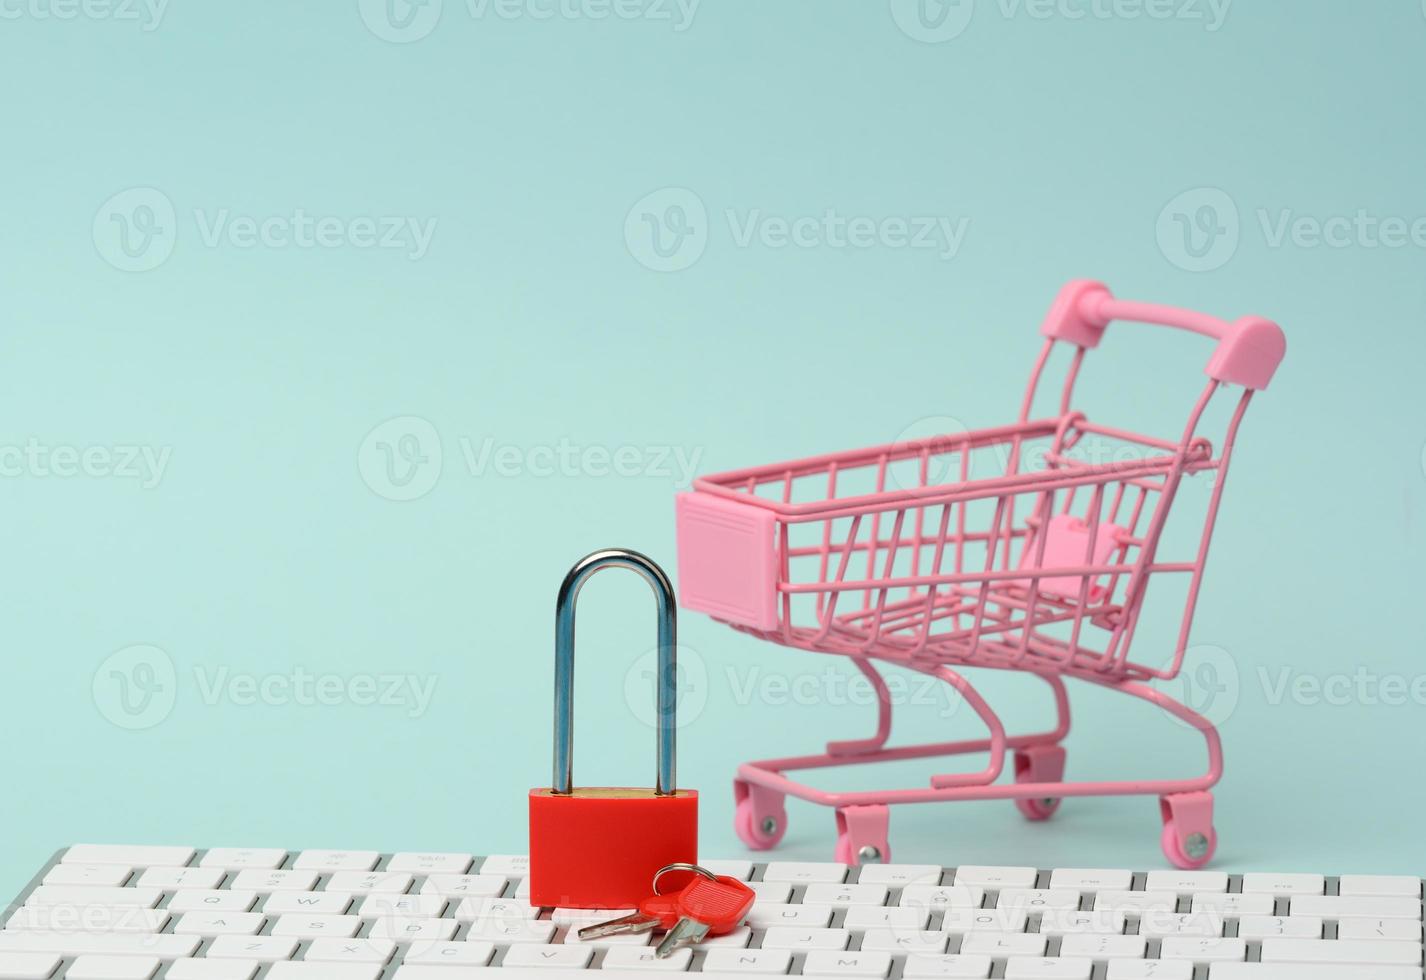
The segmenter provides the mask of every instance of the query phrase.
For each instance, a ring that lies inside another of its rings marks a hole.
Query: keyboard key
[[[1052,958],[1038,957],[1012,957],[1007,960],[1005,976],[1008,980],[1090,980],[1094,962],[1087,959],[1056,957]]]
[[[706,937],[703,941],[693,944],[693,949],[709,949],[726,947],[731,948],[740,948],[747,947],[751,941],[752,931],[750,927],[744,925],[724,935]]]
[[[818,929],[787,926],[775,926],[767,929],[762,942],[763,948],[772,949],[807,950],[845,950],[850,940],[850,932],[845,929]]]
[[[1271,894],[1210,893],[1200,893],[1194,895],[1191,902],[1191,911],[1195,913],[1216,914],[1227,917],[1251,916],[1270,916],[1274,914],[1276,899]]]
[[[716,875],[732,877],[746,882],[752,875],[754,868],[753,862],[741,860],[705,860],[700,862],[701,866]]]
[[[400,852],[393,855],[386,867],[388,871],[424,874],[462,874],[468,871],[474,860],[473,855],[466,853],[432,853]]]
[[[1342,875],[1339,881],[1339,892],[1342,896],[1363,897],[1421,898],[1422,893],[1422,879],[1406,876],[1366,875]]]
[[[617,946],[607,949],[601,969],[619,969],[664,972],[678,972],[687,970],[692,958],[693,950],[687,947],[677,950],[669,957],[660,960],[652,947]]]
[[[13,930],[38,930],[101,933],[157,933],[163,929],[170,917],[168,911],[134,906],[82,906],[59,905],[55,906],[26,906],[19,908],[7,922],[5,928]]]
[[[874,978],[886,977],[890,971],[892,960],[890,954],[876,951],[842,952],[815,950],[806,955],[802,971],[804,975],[820,976]]]
[[[785,905],[763,904],[755,903],[749,912],[746,921],[752,928],[770,928],[780,926],[792,926],[808,928],[823,928],[829,926],[834,911],[830,906],[798,904]]]
[[[349,871],[363,872],[374,870],[381,855],[375,851],[317,850],[303,850],[294,861],[292,867],[297,870],[308,870],[324,872]]]
[[[54,953],[64,955],[79,955],[90,953],[109,955],[155,956],[164,959],[191,956],[201,943],[198,937],[168,934],[154,935],[119,933],[61,933],[0,930],[0,955],[7,953]]]
[[[169,911],[180,913],[194,911],[213,912],[217,911],[248,912],[256,903],[258,896],[255,891],[231,890],[180,890],[171,897],[167,907]]]
[[[785,882],[747,882],[748,887],[754,891],[757,902],[768,904],[785,904],[789,902],[793,891],[793,885]]]
[[[376,938],[389,939],[401,942],[410,942],[431,940],[442,941],[451,940],[460,923],[453,919],[419,918],[401,917],[397,916],[373,919],[369,935]]]
[[[485,858],[480,867],[481,874],[504,876],[508,878],[522,878],[529,875],[529,860],[528,855],[493,855]]]
[[[1292,874],[1248,873],[1243,876],[1242,891],[1247,894],[1269,894],[1276,897],[1305,896],[1309,895],[1322,896],[1325,889],[1325,880],[1322,875],[1312,874]]]
[[[448,966],[462,966],[483,967],[493,958],[495,946],[487,941],[468,941],[462,942],[438,941],[434,942],[414,944],[405,954],[404,963],[426,964]]]
[[[355,935],[362,923],[362,919],[356,916],[344,915],[311,915],[290,914],[277,917],[270,934],[274,936],[313,939],[325,936],[334,936],[340,938],[349,938]]]
[[[610,920],[632,914],[638,910],[630,908],[618,909],[590,909],[556,908],[551,911],[550,920],[558,926],[568,927],[573,926],[581,927]]]
[[[353,897],[350,893],[333,891],[311,892],[276,892],[269,895],[263,905],[263,911],[272,914],[287,914],[291,913],[340,915],[348,912],[351,906]]]
[[[561,967],[575,969],[584,969],[593,957],[594,949],[588,946],[570,945],[518,944],[510,947],[502,964],[508,967],[539,967],[548,968]]]
[[[576,929],[565,932],[562,942],[572,945],[599,947],[628,946],[636,946],[647,947],[654,941],[654,935],[650,933],[625,933],[602,936],[587,939],[581,938]]]
[[[237,872],[230,884],[230,888],[265,893],[276,891],[311,891],[315,886],[319,877],[316,872],[304,870],[277,870],[245,869]]]
[[[261,913],[249,912],[188,912],[181,915],[175,924],[174,932],[178,934],[204,936],[231,935],[256,935],[265,923],[265,917]]]
[[[460,901],[456,909],[455,918],[459,921],[488,920],[522,920],[535,919],[539,914],[539,909],[517,899],[477,898],[467,898]]]
[[[978,954],[990,956],[998,959],[1014,956],[1043,957],[1047,947],[1048,937],[1035,934],[973,931],[966,934],[962,941],[961,950],[962,954]]]
[[[947,910],[942,921],[942,930],[953,933],[990,932],[1016,933],[1025,931],[1027,922],[1027,913],[1022,909],[975,909],[961,908]]]
[[[1127,890],[1131,888],[1133,875],[1131,871],[1116,869],[1055,869],[1051,871],[1050,889],[1066,889],[1078,891]]]
[[[52,953],[0,953],[0,980],[46,980],[54,974],[61,960],[59,955]]]
[[[871,884],[836,884],[814,883],[807,885],[803,901],[808,904],[823,904],[841,907],[848,906],[883,906],[888,898],[888,889],[885,885]]]
[[[1414,942],[1269,938],[1262,942],[1262,961],[1272,963],[1398,965],[1419,967],[1422,962],[1422,947]]]
[[[506,877],[498,875],[476,874],[432,874],[424,880],[420,889],[421,894],[433,894],[455,896],[497,897],[503,892],[508,882]]]
[[[406,872],[380,872],[338,871],[331,874],[327,887],[337,891],[360,893],[404,894],[410,889],[414,881],[413,875]]]
[[[1087,957],[1094,960],[1132,959],[1145,957],[1147,948],[1147,938],[1140,936],[1095,934],[1071,934],[1064,937],[1061,945],[1060,956]]]
[[[907,958],[903,975],[911,980],[980,980],[990,976],[992,961],[988,955],[960,955],[938,956],[912,955]]]
[[[224,870],[215,868],[189,867],[172,868],[164,867],[148,868],[141,874],[137,882],[137,886],[172,890],[182,888],[210,889],[217,888],[227,874]]]
[[[1229,886],[1229,877],[1226,872],[1205,870],[1193,871],[1172,869],[1168,870],[1161,869],[1147,872],[1146,881],[1146,891],[1161,891],[1177,893],[1226,892]]]
[[[385,963],[390,959],[396,948],[396,942],[385,939],[367,937],[363,938],[317,938],[312,941],[303,955],[304,961]]]
[[[24,904],[34,906],[132,906],[151,908],[157,905],[163,896],[162,890],[153,888],[129,888],[97,886],[39,885],[31,893]]]
[[[1039,929],[1040,934],[1056,936],[1066,936],[1086,934],[1096,934],[1119,935],[1125,931],[1125,914],[1120,912],[1065,910],[1049,910],[1043,914]]]
[[[256,964],[235,960],[201,959],[181,959],[174,962],[165,975],[165,980],[251,980],[259,968]]]
[[[402,916],[426,918],[437,918],[442,916],[449,903],[445,896],[434,894],[405,894],[399,895],[377,894],[368,894],[363,897],[358,907],[357,914],[363,918]]]
[[[1095,911],[1119,911],[1127,914],[1140,915],[1149,911],[1173,912],[1177,909],[1178,896],[1176,892],[1160,890],[1148,891],[1112,891],[1100,891],[1096,896],[1093,905]]]
[[[1244,939],[1259,940],[1271,937],[1309,938],[1317,939],[1323,936],[1323,921],[1319,918],[1308,916],[1296,916],[1286,917],[1258,915],[1242,916],[1239,922],[1238,935]]]
[[[1418,920],[1422,919],[1422,903],[1420,899],[1305,895],[1290,899],[1290,910],[1293,915],[1308,915],[1331,919],[1347,917],[1366,918],[1400,918]]]
[[[280,962],[273,965],[266,975],[265,980],[378,980],[382,971],[382,966],[378,964],[337,964],[321,962]]]
[[[900,895],[899,905],[905,907],[925,907],[933,911],[949,908],[979,908],[984,900],[984,890],[977,886],[951,885],[907,885]]]
[[[838,863],[798,862],[776,861],[768,864],[762,880],[797,883],[840,883],[845,881],[849,869],[847,865]]]
[[[1080,908],[1081,895],[1078,891],[1063,889],[1024,889],[1016,887],[1001,890],[997,903],[997,908],[1022,908],[1032,912],[1048,910],[1072,910]]]
[[[844,924],[846,928],[861,930],[874,929],[891,929],[899,931],[915,931],[926,930],[931,915],[927,909],[875,906],[854,906],[847,909]]]
[[[289,959],[298,948],[298,940],[289,938],[265,936],[217,936],[206,950],[206,956],[217,958],[228,958],[272,962]]]
[[[960,885],[973,885],[988,889],[1019,888],[1034,888],[1038,875],[1037,869],[1024,867],[972,866],[961,866],[955,870],[954,883]]]
[[[77,957],[66,972],[66,980],[148,980],[157,972],[161,961],[154,957],[124,956],[114,956],[95,954],[87,954]]]
[[[1422,922],[1403,919],[1387,919],[1345,918],[1338,921],[1338,939],[1390,940],[1420,942],[1422,938]]]
[[[944,953],[947,948],[950,936],[944,932],[905,930],[897,928],[875,928],[866,930],[860,947],[865,950],[918,955],[934,955]]]
[[[1131,959],[1109,959],[1107,969],[1106,980],[1193,980],[1194,964],[1187,961],[1174,961]]]
[[[122,886],[133,873],[133,869],[126,865],[86,864],[58,864],[49,869],[43,877],[43,884],[57,885]]]
[[[1235,963],[1231,964],[1215,964],[1210,968],[1209,980],[1421,980],[1422,971],[1409,967],[1375,966],[1354,966],[1349,976],[1344,976],[1341,967],[1299,964]]]
[[[482,918],[473,922],[467,937],[467,941],[486,941],[504,944],[523,943],[550,943],[557,929],[551,922],[526,919],[504,918]]]
[[[861,866],[858,880],[860,883],[879,884],[895,887],[915,884],[933,886],[939,885],[942,877],[942,867],[935,865],[901,864],[877,864]]]
[[[1164,939],[1161,945],[1160,958],[1166,960],[1187,960],[1196,963],[1228,961],[1243,961],[1246,957],[1246,944],[1244,940],[1233,938],[1206,938],[1186,936],[1171,936]]]
[[[786,950],[764,948],[760,949],[712,949],[707,952],[703,967],[703,972],[732,972],[762,974],[784,974],[788,972],[792,959],[792,953]]]
[[[144,868],[158,866],[183,866],[189,863],[196,852],[192,847],[115,845],[97,844],[77,844],[67,849],[60,861],[64,864],[113,864]]]
[[[1148,911],[1140,919],[1139,934],[1150,937],[1196,937],[1205,938],[1223,936],[1223,918],[1215,913],[1169,913],[1157,911]]]
[[[248,869],[269,870],[280,868],[288,856],[286,850],[275,848],[235,848],[221,847],[208,850],[199,861],[199,867],[216,868],[233,871]]]

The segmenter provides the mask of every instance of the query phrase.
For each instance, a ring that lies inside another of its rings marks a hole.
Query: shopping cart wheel
[[[1066,750],[1060,745],[1039,745],[1017,750],[1014,754],[1014,774],[1016,783],[1060,783],[1064,777]],[[1058,808],[1062,799],[1050,797],[1040,798],[1016,798],[1015,805],[1027,819],[1034,821],[1047,820]]]
[[[838,808],[836,812],[836,819],[838,836],[833,860],[850,865],[888,863],[892,859],[888,841],[889,807],[885,805],[865,805]]]
[[[734,824],[735,833],[751,850],[766,850],[775,847],[786,833],[787,819],[783,794],[740,780],[735,780],[734,785],[736,806]]]
[[[1212,795],[1206,791],[1161,797],[1161,810],[1164,823],[1161,838],[1161,846],[1165,855],[1174,866],[1186,870],[1200,869],[1211,861],[1216,851],[1216,832],[1212,822]]]

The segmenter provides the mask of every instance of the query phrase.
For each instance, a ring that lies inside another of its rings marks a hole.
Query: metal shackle
[[[641,575],[654,591],[657,609],[657,678],[656,682],[657,752],[656,796],[675,794],[676,714],[676,610],[673,589],[665,573],[655,562],[640,553],[624,549],[605,549],[593,553],[580,560],[567,574],[558,592],[556,614],[554,717],[553,795],[569,795],[572,791],[573,697],[576,602],[581,588],[592,575],[605,568],[616,567],[631,569]]]

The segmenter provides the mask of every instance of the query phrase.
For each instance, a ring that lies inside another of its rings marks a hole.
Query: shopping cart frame
[[[737,770],[735,830],[754,850],[774,847],[786,831],[785,795],[836,809],[836,859],[851,864],[889,860],[889,806],[902,803],[1010,799],[1029,820],[1047,820],[1065,797],[1158,795],[1163,853],[1178,868],[1207,865],[1216,850],[1212,788],[1224,773],[1221,738],[1210,720],[1150,684],[1177,676],[1181,667],[1237,430],[1254,393],[1266,387],[1286,351],[1282,330],[1273,322],[1252,316],[1230,323],[1194,311],[1116,299],[1102,283],[1080,280],[1063,288],[1042,325],[1044,341],[1014,424],[737,470],[700,478],[678,501],[679,571],[682,603],[742,631],[783,645],[851,657],[877,696],[877,727],[869,738],[828,742],[824,753],[747,762]],[[1071,403],[1083,358],[1114,320],[1181,328],[1216,340],[1206,383],[1178,440],[1166,440],[1090,423]],[[1064,739],[1071,725],[1067,677],[1152,703],[1204,738],[1208,768],[1193,778],[1083,782],[1066,782]],[[894,704],[879,661],[934,677],[953,688],[987,728],[987,738],[888,748]],[[984,770],[932,776],[929,787],[884,791],[826,792],[787,777],[792,771],[967,754],[989,754]],[[1013,736],[959,667],[1022,671],[1039,677],[1051,688],[1057,716],[1053,729]],[[1130,651],[1148,583],[1159,574],[1190,576],[1175,651],[1161,667],[1130,660]],[[1207,471],[1214,480],[1197,552],[1184,561],[1157,556],[1164,525],[1183,478]],[[1031,419],[1036,396],[1057,343],[1074,348],[1055,416]],[[1069,451],[1088,434],[1142,447],[1144,456],[1095,464],[1073,461]],[[1214,396],[1230,386],[1242,388],[1217,452],[1197,431]],[[987,479],[967,478],[972,452],[1004,448],[1005,471]],[[875,474],[873,491],[838,497],[838,476],[861,468]],[[1021,453],[1034,440],[1048,440],[1045,470],[1021,470]],[[959,481],[930,482],[930,462],[943,457],[960,459]],[[889,489],[886,473],[895,464],[917,464],[919,484]],[[994,506],[994,521],[983,533],[967,528],[967,511],[978,505]],[[1127,487],[1140,493],[1127,529],[1116,524]],[[809,480],[826,482],[821,499],[795,500],[794,488]],[[822,529],[821,545],[798,546],[792,532],[804,525]],[[962,552],[972,545],[986,552],[982,567],[967,569]],[[817,564],[815,581],[798,581],[795,562]],[[1101,650],[1085,641],[1091,625],[1109,638]],[[1083,520],[1071,512],[1080,491],[1091,497]],[[862,606],[837,614],[838,601],[860,593]],[[1016,525],[1015,504],[1024,498],[1036,508]],[[815,598],[815,613],[800,617],[794,603]],[[1014,782],[999,783],[1009,753]],[[864,558],[865,573],[848,579],[851,564]],[[939,508],[940,524],[926,533],[926,518]],[[953,546],[955,572],[941,570]],[[833,542],[837,527],[848,527],[845,542]]]

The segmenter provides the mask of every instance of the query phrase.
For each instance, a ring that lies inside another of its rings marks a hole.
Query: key
[[[1163,891],[1176,893],[1227,892],[1229,883],[1228,873],[1219,871],[1156,870],[1147,872],[1146,891]]]
[[[829,950],[845,950],[850,940],[851,934],[847,929],[810,929],[784,926],[769,928],[766,932],[761,943],[764,949],[811,950],[820,949]]]
[[[386,963],[395,951],[396,942],[386,939],[366,937],[359,939],[320,938],[313,940],[303,956],[304,961],[349,962],[359,962]]]
[[[811,883],[815,882],[840,884],[845,881],[849,869],[846,864],[837,863],[798,862],[777,861],[768,863],[764,873],[764,880],[797,883]]]
[[[37,930],[96,933],[159,933],[170,919],[168,911],[131,906],[82,906],[58,905],[54,906],[24,906],[18,909],[4,927],[9,930]]]
[[[438,918],[443,915],[448,903],[447,897],[441,895],[429,894],[412,895],[368,894],[362,900],[357,913],[361,918],[401,917]]]
[[[163,895],[162,889],[153,888],[130,888],[99,886],[40,885],[33,890],[25,902],[26,906],[53,906],[60,905],[81,907],[94,905],[107,906],[135,906],[149,908],[157,906]]]
[[[522,944],[509,947],[503,962],[503,967],[548,968],[561,967],[575,969],[584,969],[593,957],[594,950],[588,946],[568,945]]]
[[[1403,919],[1367,919],[1344,918],[1338,921],[1338,939],[1385,940],[1394,940],[1420,942],[1422,938],[1422,922]]]
[[[529,873],[529,855],[492,855],[485,858],[479,870],[483,874],[510,877],[526,877]]]
[[[7,980],[45,980],[54,974],[61,960],[59,955],[52,953],[0,953],[0,978]]]
[[[298,870],[266,870],[255,868],[239,870],[230,884],[231,888],[265,893],[284,890],[309,891],[315,887],[318,877],[317,872]]]
[[[1194,964],[1188,961],[1173,961],[1114,958],[1109,960],[1106,976],[1106,980],[1193,980]],[[1215,964],[1212,976],[1218,976],[1217,970],[1221,967]]]
[[[190,847],[110,845],[96,844],[77,844],[70,847],[60,859],[62,864],[115,864],[133,867],[174,867],[188,865],[196,851]]]
[[[1063,889],[1038,889],[1004,888],[1000,893],[997,908],[1022,908],[1028,911],[1056,910],[1061,911],[1078,909],[1082,898],[1078,891]]]
[[[437,941],[416,944],[406,951],[403,961],[408,964],[477,967],[484,967],[493,957],[495,948],[493,943],[485,941],[469,941],[463,942]]]
[[[314,939],[326,936],[335,936],[339,938],[349,938],[355,935],[363,922],[359,917],[346,915],[312,915],[288,914],[277,917],[270,934],[276,936],[304,939]]]
[[[708,860],[699,865],[717,876],[730,876],[746,882],[753,872],[753,862],[742,860]]]
[[[477,874],[450,874],[439,873],[428,876],[422,883],[419,893],[442,895],[454,897],[497,897],[503,892],[508,882],[506,877],[497,875]]]
[[[265,912],[271,914],[305,913],[310,914],[333,914],[338,915],[346,913],[351,905],[353,896],[349,893],[332,891],[320,892],[276,892],[269,895],[262,908]]]
[[[1042,916],[1039,933],[1049,935],[1069,936],[1080,934],[1088,935],[1095,934],[1118,935],[1123,933],[1125,928],[1125,914],[1120,912],[1086,911],[1069,910],[1063,911],[1049,910]]]
[[[679,917],[655,949],[657,958],[668,958],[680,949],[700,942],[709,935],[725,934],[740,926],[755,900],[755,893],[739,879],[727,876],[710,879],[700,876],[695,878],[676,895],[676,906]]]
[[[1151,911],[1172,912],[1177,909],[1177,892],[1159,890],[1147,891],[1109,890],[1097,893],[1093,907],[1097,911],[1117,911],[1138,915]]]
[[[1249,894],[1269,894],[1279,897],[1306,895],[1320,896],[1324,894],[1325,882],[1323,875],[1313,874],[1246,873],[1243,877],[1243,892]]]
[[[679,951],[672,957],[660,959],[652,949],[646,947],[628,946],[614,946],[607,950],[601,968],[605,970],[646,970],[668,972],[680,972],[686,970],[692,960],[693,950],[686,948]]]
[[[155,956],[162,958],[190,957],[201,943],[198,937],[167,934],[93,933],[53,933],[0,930],[0,956],[10,953],[54,953],[66,955],[81,955],[87,953],[114,955]]]
[[[155,957],[134,957],[88,954],[77,957],[66,973],[67,980],[149,980],[159,968],[160,960]]]
[[[1120,869],[1068,869],[1062,868],[1051,871],[1050,889],[1070,889],[1078,891],[1124,890],[1129,890],[1132,883],[1132,872]]]
[[[166,980],[252,980],[258,969],[257,965],[246,961],[199,958],[197,959],[181,959],[174,962],[165,975]]]
[[[1365,875],[1341,875],[1338,893],[1343,896],[1359,897],[1420,898],[1422,894],[1422,882],[1418,878],[1403,876]]]
[[[1422,900],[1411,898],[1389,898],[1304,895],[1291,899],[1291,914],[1296,915],[1308,915],[1333,919],[1345,917],[1386,918],[1400,918],[1418,920],[1422,918]]]
[[[220,847],[208,850],[199,861],[199,867],[235,871],[247,869],[274,870],[281,867],[287,856],[286,850],[275,848],[232,848]]]
[[[1021,867],[972,866],[961,866],[955,872],[954,883],[960,885],[973,885],[991,889],[1012,888],[1033,888],[1038,874],[1035,868]]]
[[[266,980],[378,980],[383,968],[377,964],[346,964],[291,962],[280,962],[273,965],[266,975]]]
[[[332,874],[326,886],[336,891],[395,894],[403,894],[409,890],[414,880],[412,873],[402,872],[381,872],[337,871]]]
[[[840,884],[812,883],[807,886],[803,901],[809,904],[824,904],[836,907],[857,906],[883,906],[888,898],[888,888],[884,885],[868,883],[864,884]]]
[[[1060,951],[1061,956],[1088,958],[1094,960],[1106,960],[1144,958],[1147,947],[1147,938],[1139,936],[1090,934],[1067,934],[1063,939]]]
[[[909,885],[939,885],[943,869],[937,865],[884,864],[882,865],[866,865],[861,868],[858,881],[864,884],[878,884],[896,887],[903,887]]]
[[[929,911],[923,908],[915,908],[854,906],[847,909],[844,926],[855,930],[878,929],[892,929],[900,931],[918,931],[925,930],[929,921]]]
[[[1238,933],[1239,937],[1250,940],[1260,940],[1272,937],[1281,937],[1319,939],[1323,936],[1323,921],[1319,918],[1307,916],[1280,917],[1267,915],[1251,915],[1240,918]]]
[[[167,905],[168,911],[180,913],[194,911],[215,912],[219,911],[246,912],[250,910],[257,900],[257,893],[253,891],[231,890],[183,890],[175,893]]]
[[[617,935],[639,935],[659,929],[670,929],[678,920],[676,896],[671,894],[651,897],[641,902],[638,909],[613,918],[588,924],[577,930],[578,938],[583,942]]]
[[[1422,962],[1422,947],[1415,942],[1270,938],[1262,942],[1262,962],[1318,964],[1403,965],[1419,968]]]
[[[393,855],[387,866],[387,871],[431,874],[438,873],[463,875],[473,864],[473,855],[465,853],[424,853],[402,852]]]
[[[947,948],[950,937],[948,933],[880,928],[867,930],[863,936],[861,946],[863,950],[916,955],[934,955],[944,953]]]
[[[757,949],[713,949],[708,952],[703,967],[704,972],[730,972],[764,974],[786,974],[791,965],[792,953],[787,950],[761,948]]]
[[[133,869],[125,865],[116,865],[94,864],[88,865],[60,864],[54,866],[44,875],[42,883],[48,885],[73,885],[122,886],[131,875]]]
[[[298,855],[292,866],[296,870],[334,871],[348,871],[367,872],[374,869],[380,858],[379,852],[373,851],[305,850]]]
[[[882,978],[888,975],[892,962],[890,954],[885,952],[865,951],[854,952],[812,951],[807,953],[803,968],[803,975],[815,976],[873,978]]]
[[[1209,980],[1421,980],[1421,969],[1410,967],[1376,966],[1353,966],[1349,975],[1345,975],[1341,967],[1292,963],[1275,964],[1256,962],[1252,963],[1215,964],[1210,968]]]
[[[961,947],[961,953],[986,955],[998,958],[1020,956],[1041,957],[1045,955],[1048,937],[1036,934],[1019,933],[971,932],[966,934]]]
[[[1264,894],[1218,893],[1200,893],[1193,896],[1191,907],[1191,912],[1198,913],[1217,914],[1230,917],[1253,916],[1272,916],[1275,906],[1275,900],[1272,895]]]
[[[953,955],[945,956],[923,955],[912,955],[907,958],[904,976],[916,980],[981,980],[990,976],[992,961],[988,955]]]
[[[268,962],[290,959],[300,945],[296,939],[265,936],[228,936],[216,937],[206,951],[206,956],[218,958],[227,958]]]
[[[830,924],[833,913],[831,906],[788,904],[784,905],[772,904],[755,904],[748,916],[748,922],[754,928],[770,928],[778,926],[797,926],[815,928],[824,928]]]
[[[1037,957],[1012,957],[1007,960],[1005,976],[1008,980],[1090,980],[1093,966],[1092,961],[1087,959],[1056,957],[1051,958]]]
[[[256,935],[265,923],[264,914],[252,912],[184,912],[178,919],[173,931],[177,934],[186,935],[214,936],[221,935]]]
[[[1171,936],[1163,939],[1159,956],[1165,960],[1190,960],[1196,963],[1207,962],[1240,962],[1246,958],[1246,944],[1243,939],[1231,938],[1199,938],[1183,936]]]

